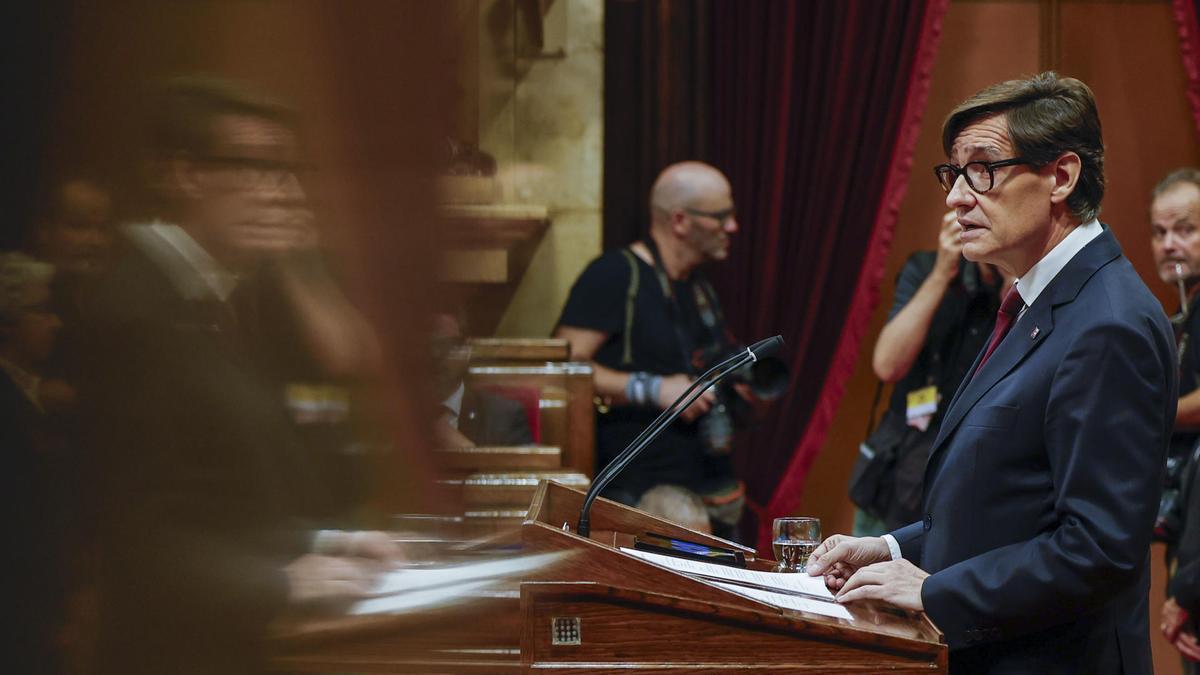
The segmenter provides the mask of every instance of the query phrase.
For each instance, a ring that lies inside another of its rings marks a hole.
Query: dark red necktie
[[[978,373],[1010,330],[1024,304],[1023,300],[1014,285],[1005,296],[998,311],[995,326],[986,349],[975,371]]]

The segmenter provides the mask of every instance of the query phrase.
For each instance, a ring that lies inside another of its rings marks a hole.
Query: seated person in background
[[[1002,293],[1011,283],[993,265],[966,261],[962,256],[961,229],[953,210],[941,218],[937,251],[917,251],[910,256],[898,276],[892,308],[874,348],[873,367],[881,382],[895,383],[889,405],[880,423],[904,428],[891,476],[882,479],[891,484],[889,503],[884,511],[872,515],[859,508],[855,513],[854,536],[877,536],[918,518],[926,457],[946,409],[970,366],[990,336]],[[909,404],[909,398],[923,394],[933,401],[933,411]]]
[[[88,279],[95,280],[109,265],[114,237],[113,208],[109,191],[95,179],[84,177],[73,177],[62,181],[55,185],[36,227],[34,244],[41,255],[56,266],[55,288],[67,286],[76,291]]]
[[[661,484],[650,489],[643,494],[634,508],[671,521],[689,529],[706,534],[712,534],[712,528],[707,509],[704,502],[698,495],[680,486]]]
[[[112,201],[108,190],[93,178],[74,177],[56,183],[41,209],[33,234],[32,247],[37,257],[54,266],[55,272],[51,287],[51,301],[55,312],[63,324],[56,341],[54,351],[46,363],[42,390],[43,402],[48,411],[70,413],[74,405],[81,354],[79,319],[88,292],[109,265],[114,234]]]
[[[8,568],[14,582],[5,602],[17,618],[9,632],[12,648],[5,658],[13,673],[60,673],[60,650],[55,638],[62,626],[66,568],[64,519],[68,516],[61,468],[66,457],[66,439],[47,414],[40,395],[41,368],[50,355],[61,323],[51,308],[50,289],[54,268],[19,253],[0,253],[0,443],[6,463],[4,495],[8,501],[6,529],[12,555]]]
[[[437,366],[437,398],[442,401],[441,417],[435,427],[436,438],[440,446],[448,448],[478,446],[512,446],[533,444],[534,440],[527,415],[521,403],[480,388],[467,389],[464,379],[469,365],[470,356],[469,349],[464,343],[465,318],[462,312],[437,314],[434,318],[433,353]]]

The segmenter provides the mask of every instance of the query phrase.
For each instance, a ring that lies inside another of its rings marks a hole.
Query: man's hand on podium
[[[314,553],[337,557],[354,558],[367,563],[377,563],[389,569],[403,562],[406,558],[404,550],[396,541],[393,535],[379,531],[360,531],[322,530],[316,536],[313,547]]]
[[[886,542],[880,537],[863,537],[859,538],[842,535],[834,535],[824,540],[811,554],[805,570],[812,576],[824,574],[827,587],[834,592],[840,591],[848,579],[860,568],[876,563],[891,560],[891,554]]]
[[[284,568],[289,587],[289,601],[298,604],[323,600],[339,600],[361,598],[374,587],[379,574],[395,568],[406,559],[404,550],[389,533],[376,531],[321,530],[314,536],[312,552],[293,561]]]
[[[824,574],[827,587],[836,593],[836,599],[842,603],[860,600],[876,600],[905,609],[921,611],[923,607],[920,591],[927,573],[906,560],[893,560],[887,542],[881,537],[851,537],[844,535],[835,535],[826,539],[811,555],[806,570],[811,577]]]
[[[400,545],[395,542],[392,535],[382,531],[355,531],[349,533],[349,541],[347,555],[380,563],[390,569],[403,562],[407,557]]]
[[[371,565],[359,559],[313,554],[306,554],[288,564],[284,569],[288,584],[288,600],[293,604],[302,604],[325,600],[343,600],[363,597],[372,587],[375,575]]]
[[[924,580],[930,575],[903,558],[876,563],[860,568],[846,581],[836,596],[837,602],[846,603],[861,600],[876,600],[899,608],[916,611],[923,611],[923,602],[921,596],[921,590]]]

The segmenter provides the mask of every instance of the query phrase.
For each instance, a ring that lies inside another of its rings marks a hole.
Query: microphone
[[[750,358],[749,362],[754,362],[760,359],[773,356],[782,348],[784,341],[781,335],[777,335],[757,342],[746,349],[750,354]]]
[[[685,410],[706,391],[743,366],[777,353],[784,343],[782,336],[777,335],[758,342],[717,364],[705,372],[632,441],[622,451],[606,468],[599,473],[586,494],[576,528],[578,534],[586,537],[590,532],[590,507],[601,491]]]

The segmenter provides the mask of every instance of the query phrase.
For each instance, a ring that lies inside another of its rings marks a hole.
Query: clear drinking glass
[[[784,517],[775,519],[773,525],[773,544],[774,554],[778,563],[777,572],[799,572],[804,570],[810,555],[821,542],[820,519],[808,517]]]

